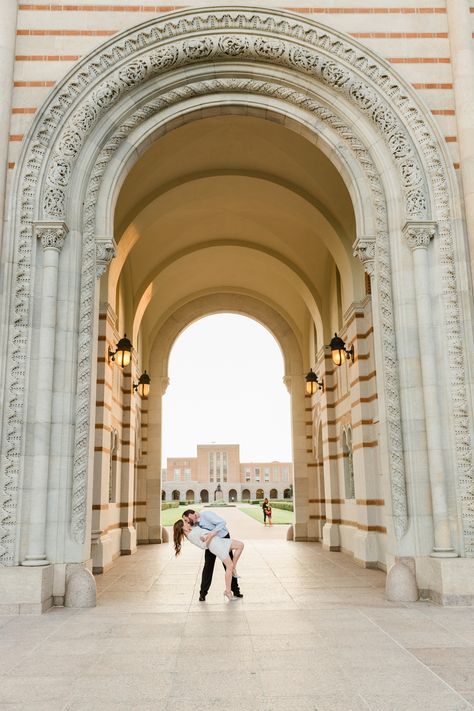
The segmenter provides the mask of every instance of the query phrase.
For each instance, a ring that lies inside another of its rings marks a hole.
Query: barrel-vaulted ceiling
[[[136,162],[122,185],[115,211],[115,238],[118,244],[118,254],[110,269],[109,288],[113,293],[118,286],[117,306],[122,327],[138,332],[143,345],[176,307],[203,293],[229,291],[251,294],[274,306],[288,319],[298,334],[306,333],[311,319],[327,322],[331,308],[330,298],[336,264],[340,274],[345,307],[361,293],[362,271],[351,255],[355,232],[354,214],[348,192],[336,168],[317,145],[285,125],[248,114],[200,118],[174,129],[159,140]]]

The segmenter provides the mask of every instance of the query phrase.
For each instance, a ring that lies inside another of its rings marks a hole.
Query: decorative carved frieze
[[[427,249],[436,232],[436,222],[428,221],[424,221],[422,222],[407,222],[403,229],[403,233],[408,244],[412,250],[421,249]]]

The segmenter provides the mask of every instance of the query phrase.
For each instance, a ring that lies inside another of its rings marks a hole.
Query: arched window
[[[209,494],[208,490],[201,490],[200,495],[201,504],[202,503],[208,503],[209,501]]]
[[[242,492],[242,500],[250,500],[251,496],[250,490],[248,489],[244,489]]]
[[[237,500],[237,491],[234,489],[230,489],[229,491],[228,498],[229,502],[236,502]]]
[[[355,485],[353,463],[352,440],[352,436],[351,429],[349,428],[343,431],[342,442],[344,473],[345,499],[355,499]]]
[[[175,501],[179,501],[180,499],[180,492],[177,490],[173,490],[172,495],[172,500]]]
[[[263,499],[264,497],[264,493],[263,489],[257,489],[256,494],[256,499]]]
[[[189,503],[194,503],[195,498],[194,491],[192,490],[187,490],[186,495],[186,501]]]
[[[270,492],[270,499],[276,499],[278,498],[278,494],[276,489],[271,489]]]

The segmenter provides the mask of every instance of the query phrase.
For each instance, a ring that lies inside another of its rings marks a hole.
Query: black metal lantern
[[[319,387],[319,389],[323,390],[323,379],[319,380],[317,375],[311,368],[305,377],[306,385],[306,393],[309,395],[314,395]]]
[[[138,382],[133,385],[134,391],[138,391],[139,395],[143,398],[147,398],[149,394],[150,388],[151,379],[146,370],[140,375]]]
[[[130,364],[131,358],[132,345],[130,341],[124,333],[124,337],[120,339],[117,345],[116,351],[114,353],[109,347],[109,358],[117,363],[120,367],[125,368]]]
[[[335,333],[329,345],[333,362],[337,366],[341,366],[346,360],[348,358],[353,361],[354,359],[354,348],[352,345],[350,349],[347,349],[344,340]]]

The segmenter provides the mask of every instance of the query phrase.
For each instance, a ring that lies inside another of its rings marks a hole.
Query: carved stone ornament
[[[102,239],[100,238],[96,238],[96,277],[99,278],[105,273],[111,261],[116,255],[116,244],[113,238]]]
[[[403,229],[403,233],[408,244],[412,250],[419,249],[427,249],[429,246],[436,233],[436,222],[407,222]]]
[[[376,236],[372,237],[359,237],[355,242],[353,246],[353,256],[359,258],[363,265],[365,270],[370,276],[374,276],[375,268],[376,244]]]
[[[60,252],[64,244],[68,229],[64,222],[48,222],[36,222],[34,225],[34,232],[36,237],[40,239],[43,250],[51,249]]]
[[[152,20],[116,36],[79,63],[74,71],[60,82],[39,114],[18,166],[18,224],[14,225],[16,270],[6,389],[7,422],[2,441],[4,472],[0,503],[0,563],[11,565],[16,561],[17,492],[21,482],[26,423],[24,386],[29,355],[32,299],[32,224],[39,207],[45,218],[66,217],[75,165],[86,141],[101,147],[88,181],[83,214],[83,243],[75,445],[71,531],[75,541],[84,542],[85,534],[90,406],[91,338],[94,314],[93,298],[96,274],[95,215],[97,197],[105,169],[117,149],[133,129],[166,107],[191,98],[233,91],[269,97],[294,105],[331,128],[362,168],[368,182],[377,216],[377,227],[374,277],[379,302],[392,487],[392,505],[397,539],[407,530],[407,509],[401,429],[397,357],[393,317],[389,237],[384,191],[369,146],[355,132],[356,123],[344,117],[345,101],[374,126],[397,168],[406,220],[423,222],[433,215],[438,223],[440,267],[448,347],[450,398],[461,500],[465,555],[474,555],[474,477],[472,469],[471,419],[467,402],[465,364],[457,282],[448,169],[428,112],[394,70],[354,40],[314,22],[278,10],[217,8],[199,11],[187,10]],[[94,134],[101,118],[125,96],[143,86],[148,81],[156,95],[130,113],[131,98],[124,101],[123,120],[105,146]],[[216,78],[176,84],[156,81],[157,76],[201,63],[210,67]],[[321,84],[334,99],[332,105],[318,101],[308,90],[308,80],[312,80],[315,93]],[[232,62],[233,77],[218,78],[213,70],[224,62]],[[293,72],[292,86],[278,79],[279,68]],[[250,61],[254,63],[252,80],[243,71]],[[238,75],[238,62],[242,60],[242,74]],[[365,247],[359,256],[369,253]]]

